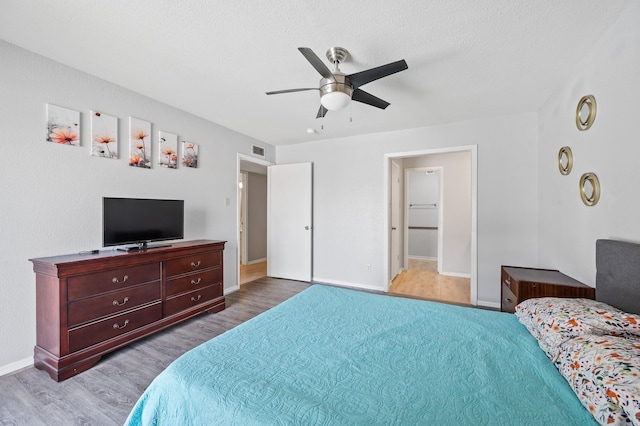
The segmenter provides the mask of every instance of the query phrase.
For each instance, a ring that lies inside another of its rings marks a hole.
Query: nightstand
[[[556,270],[505,266],[501,266],[501,311],[515,313],[515,306],[526,299],[544,297],[555,297],[595,299],[595,288],[590,287]]]

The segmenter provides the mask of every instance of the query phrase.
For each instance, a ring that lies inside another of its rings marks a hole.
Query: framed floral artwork
[[[194,168],[198,168],[198,145],[196,144],[185,141],[182,141],[182,165],[185,167]]]
[[[46,107],[47,118],[46,141],[65,145],[80,146],[80,112],[49,104]]]
[[[129,147],[129,166],[136,167],[151,169],[151,123],[143,120],[132,117],[129,117],[129,134],[130,138]]]
[[[178,156],[177,152],[178,148],[178,136],[169,132],[159,131],[159,166],[167,168],[176,169]]]
[[[95,156],[114,159],[118,159],[118,145],[117,141],[118,129],[118,119],[119,118],[95,111],[91,111],[91,124],[92,146],[92,155]]]

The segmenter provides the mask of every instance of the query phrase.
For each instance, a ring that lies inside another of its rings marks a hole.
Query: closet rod
[[[409,207],[412,208],[418,208],[422,207],[423,208],[427,208],[431,207],[433,208],[437,208],[437,204],[435,203],[425,204],[421,204],[417,203],[419,204],[409,204]]]

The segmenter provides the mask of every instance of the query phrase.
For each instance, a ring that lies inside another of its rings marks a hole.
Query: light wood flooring
[[[136,401],[154,378],[170,363],[182,354],[200,344],[267,310],[307,288],[310,284],[288,280],[263,278],[242,286],[239,291],[230,294],[226,297],[227,309],[215,314],[204,314],[107,355],[91,369],[60,383],[55,382],[44,372],[31,367],[10,375],[0,377],[0,425],[122,425]]]
[[[266,277],[267,273],[267,261],[255,263],[247,265],[240,263],[240,285],[253,281],[260,278]]]
[[[436,260],[414,259],[409,258],[408,269],[397,276],[393,281],[389,290],[390,294],[403,295],[418,298],[466,305],[470,305],[470,279],[466,278],[448,276],[438,274],[437,269],[437,264]]]

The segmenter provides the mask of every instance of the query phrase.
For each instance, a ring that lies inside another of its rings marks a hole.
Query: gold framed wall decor
[[[584,204],[588,206],[593,206],[597,204],[599,200],[601,191],[598,177],[594,173],[590,172],[584,174],[581,176],[579,185],[581,198]]]
[[[596,101],[593,95],[586,95],[581,98],[577,106],[576,113],[576,124],[579,130],[582,131],[588,130],[592,125],[595,120],[597,109]]]
[[[573,164],[573,157],[571,148],[569,146],[565,146],[559,149],[558,156],[558,166],[559,170],[562,175],[567,175],[571,172]]]

